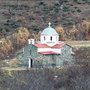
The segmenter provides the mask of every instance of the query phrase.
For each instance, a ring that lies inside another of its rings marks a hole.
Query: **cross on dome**
[[[51,27],[51,23],[50,22],[48,23],[49,27]]]
[[[51,35],[49,36],[54,35],[58,35],[58,34],[55,29],[51,27],[51,23],[49,21],[48,25],[50,25],[42,31],[41,35]]]
[[[43,43],[47,44],[51,46],[57,43],[59,39],[59,36],[55,29],[51,27],[51,23],[49,21],[48,25],[50,25],[42,31],[40,40],[42,44]]]

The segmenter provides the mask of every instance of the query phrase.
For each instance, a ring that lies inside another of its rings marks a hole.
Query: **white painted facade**
[[[43,44],[44,43],[48,44],[49,43],[58,43],[59,39],[59,36],[57,35],[41,35],[41,43]]]
[[[56,53],[61,54],[61,48],[38,48],[38,52],[46,52],[51,51]]]
[[[28,44],[34,44],[35,43],[34,39],[28,39]]]

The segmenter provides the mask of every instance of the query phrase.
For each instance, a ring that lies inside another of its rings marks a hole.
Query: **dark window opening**
[[[45,41],[45,36],[44,39]]]
[[[33,60],[31,58],[31,67],[33,67]]]
[[[50,38],[51,42],[52,40],[52,35]]]

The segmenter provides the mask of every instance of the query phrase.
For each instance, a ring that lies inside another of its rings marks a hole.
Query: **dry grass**
[[[65,41],[65,43],[73,47],[90,47],[90,41]]]

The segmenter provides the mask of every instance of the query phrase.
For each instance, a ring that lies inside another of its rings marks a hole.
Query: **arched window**
[[[44,39],[45,41],[45,37],[44,35]]]
[[[50,38],[51,42],[52,40],[52,35]]]

